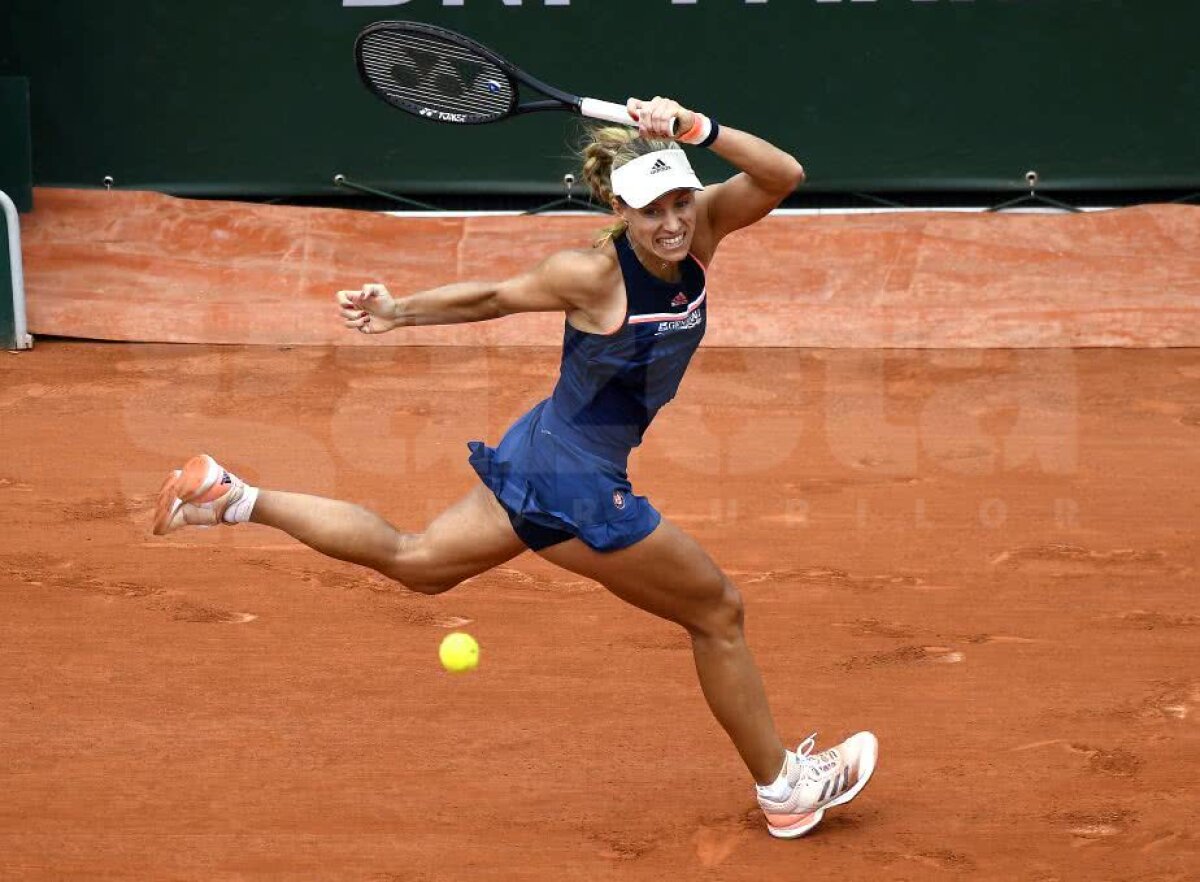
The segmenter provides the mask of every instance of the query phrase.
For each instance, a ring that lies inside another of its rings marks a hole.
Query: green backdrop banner
[[[29,84],[26,78],[0,76],[0,191],[6,192],[19,211],[28,212],[32,207],[31,172],[31,140],[29,110]]]
[[[118,185],[190,194],[317,194],[333,190],[334,174],[403,192],[557,193],[572,164],[570,117],[547,114],[466,130],[417,120],[377,102],[358,82],[352,58],[352,40],[363,24],[383,18],[423,20],[468,32],[539,77],[577,93],[608,99],[665,94],[780,143],[804,161],[813,189],[832,192],[918,190],[968,191],[1022,186],[1026,170],[1037,170],[1045,189],[1187,188],[1200,186],[1200,66],[1195,63],[1200,4],[1186,0],[557,0],[212,0],[180,4],[163,0],[6,0],[10,25],[0,30],[0,73],[27,76],[31,81],[35,184],[97,186],[110,174]],[[698,170],[709,176],[722,173],[719,161],[705,156]]]

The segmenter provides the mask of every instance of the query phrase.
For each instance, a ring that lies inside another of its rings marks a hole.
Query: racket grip
[[[625,105],[589,98],[582,98],[580,104],[580,114],[586,117],[625,125],[633,127],[637,126],[637,122],[627,112]]]
[[[582,116],[634,127],[638,125],[637,121],[632,118],[626,109],[625,105],[589,98],[580,99],[579,111]],[[672,135],[675,135],[676,121],[671,120]]]

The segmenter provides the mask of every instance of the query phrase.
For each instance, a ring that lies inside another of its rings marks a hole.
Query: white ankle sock
[[[756,785],[758,796],[776,801],[782,800],[789,794],[791,787],[786,776],[789,757],[785,757],[784,763],[777,777],[772,783],[765,785]]]
[[[241,523],[248,522],[259,493],[259,489],[246,484],[244,488],[241,498],[227,507],[223,515],[223,520],[227,523]]]

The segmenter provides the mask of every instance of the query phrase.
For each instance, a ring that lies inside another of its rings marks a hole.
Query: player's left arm
[[[805,181],[804,168],[793,156],[765,140],[746,132],[722,125],[710,149],[728,161],[741,171],[724,182],[708,186],[698,196],[698,207],[706,221],[713,247],[728,234],[754,223],[764,217]]]

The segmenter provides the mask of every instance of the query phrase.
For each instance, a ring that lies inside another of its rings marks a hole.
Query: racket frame
[[[361,79],[375,95],[390,105],[422,118],[468,125],[491,124],[525,113],[549,111],[566,111],[590,118],[636,127],[637,123],[628,113],[624,105],[578,96],[552,86],[532,76],[479,42],[458,32],[427,23],[401,20],[388,20],[371,23],[362,29],[355,40],[354,50],[356,66]],[[381,92],[373,83],[365,68],[362,47],[366,38],[382,31],[420,34],[457,45],[477,54],[496,66],[520,86],[526,86],[545,95],[547,99],[518,103],[519,88],[513,90],[513,102],[507,112],[495,118],[475,119],[445,119],[442,112],[427,108],[422,113],[420,106],[412,102],[399,103]]]

